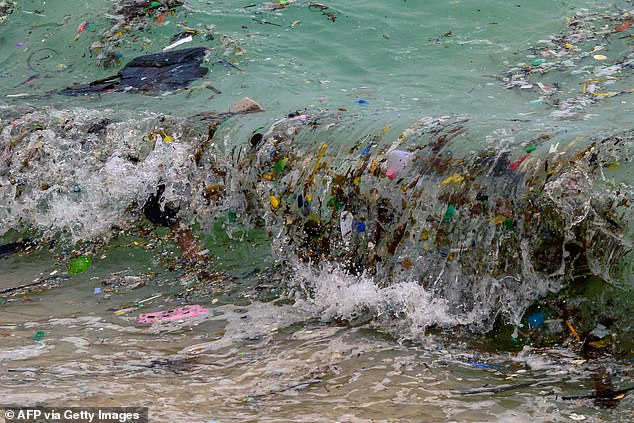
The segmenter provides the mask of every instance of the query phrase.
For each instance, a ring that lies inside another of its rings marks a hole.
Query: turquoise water
[[[0,6],[0,160],[0,245],[28,237],[34,242],[0,258],[0,393],[12,403],[60,405],[148,405],[154,421],[631,421],[631,394],[607,405],[578,395],[606,395],[599,380],[617,390],[632,387],[634,226],[632,91],[633,49],[632,2],[373,1],[187,1],[173,9],[148,7],[142,20],[116,27],[116,1],[19,1],[7,15],[8,1]],[[212,50],[204,64],[210,72],[183,91],[153,93],[111,93],[73,98],[55,91],[112,75],[137,56],[162,51],[185,29],[196,34],[184,47],[202,46]],[[199,253],[189,258],[177,231],[154,225],[143,217],[142,206],[161,184],[167,185],[161,207],[177,207],[180,229],[187,228]],[[197,303],[211,310],[204,318],[143,326],[138,315]],[[265,111],[222,119],[201,113],[224,112],[245,95],[257,101]],[[91,262],[86,272],[68,272],[80,256]],[[46,332],[43,344],[32,340],[39,330]],[[106,62],[99,54],[109,51],[115,59]]]
[[[184,116],[203,110],[225,110],[239,98],[246,95],[258,100],[266,109],[277,113],[307,107],[357,107],[355,100],[364,99],[370,103],[365,109],[434,114],[467,113],[477,118],[516,118],[519,113],[539,118],[547,113],[543,107],[527,104],[539,96],[521,95],[504,89],[495,78],[510,65],[526,61],[527,49],[550,35],[554,36],[564,29],[565,18],[584,8],[598,13],[611,9],[600,2],[543,2],[512,5],[497,1],[475,2],[438,2],[422,5],[411,2],[324,2],[337,17],[334,23],[307,2],[289,2],[286,8],[275,11],[263,10],[264,2],[206,2],[190,1],[162,24],[154,22],[143,32],[132,30],[117,50],[123,63],[142,53],[156,52],[170,44],[171,36],[186,28],[201,30],[212,25],[214,40],[205,40],[203,35],[196,35],[188,46],[198,45],[213,48],[214,58],[230,61],[244,71],[214,65],[206,79],[222,92],[209,100],[212,92],[201,90],[142,101],[145,110],[173,113]],[[44,6],[26,0],[2,27],[2,89],[8,93],[39,94],[77,82],[87,82],[113,73],[96,66],[96,56],[90,54],[90,46],[101,39],[100,34],[109,28],[113,2],[48,1]],[[135,109],[140,100],[122,94],[94,99],[76,100],[80,106]],[[58,54],[48,51],[53,56],[38,63],[36,72],[28,68],[26,62],[29,55],[41,48],[53,48]],[[619,98],[592,111],[599,114],[606,108],[606,116],[626,114]],[[569,75],[561,75],[565,93],[577,92],[579,87]],[[57,107],[69,104],[65,97],[46,98],[46,104]],[[40,79],[27,86],[14,87],[34,74],[41,74]],[[73,42],[78,27],[85,20],[92,24]],[[42,16],[27,14],[43,8]],[[252,19],[269,22],[276,25],[260,24]],[[598,126],[603,120],[600,116],[593,119]],[[621,53],[615,44],[613,54]],[[16,42],[26,43],[16,48]]]

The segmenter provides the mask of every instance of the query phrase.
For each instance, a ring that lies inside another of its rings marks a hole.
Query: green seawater
[[[202,30],[213,25],[213,41],[199,35],[183,47],[204,46],[213,49],[213,59],[229,61],[244,71],[215,64],[205,79],[223,94],[214,94],[208,90],[195,88],[192,92],[149,98],[120,94],[87,99],[72,99],[54,96],[33,103],[60,107],[77,106],[123,110],[148,110],[186,116],[202,111],[223,111],[243,95],[255,99],[274,115],[311,106],[327,108],[351,108],[434,115],[467,113],[477,119],[510,119],[528,115],[532,119],[541,119],[547,114],[542,105],[529,104],[539,96],[522,95],[504,88],[495,78],[510,65],[527,61],[527,48],[564,30],[565,19],[584,9],[599,13],[615,7],[603,2],[536,1],[531,3],[492,1],[443,1],[437,2],[391,1],[321,2],[338,18],[333,22],[309,1],[290,2],[284,9],[270,11],[261,9],[267,2],[203,1],[192,0],[162,23],[154,22],[144,31],[136,31],[133,25],[118,49],[121,65],[141,54],[158,52],[169,44],[172,36],[187,28]],[[1,89],[7,94],[41,94],[75,83],[84,83],[110,75],[115,70],[98,67],[90,47],[111,24],[113,1],[22,1],[1,27]],[[616,98],[592,111],[591,123],[597,126],[619,126],[626,123],[628,98]],[[558,81],[567,93],[579,92],[577,81],[563,74]],[[73,41],[80,24],[86,20],[90,25]],[[27,85],[18,85],[33,75],[39,75],[37,80]],[[360,99],[368,101],[366,107],[356,103]],[[33,70],[26,65],[31,54]],[[42,47],[55,50],[38,52]]]

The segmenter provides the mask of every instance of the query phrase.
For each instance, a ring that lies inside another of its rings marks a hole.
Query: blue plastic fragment
[[[369,145],[362,151],[361,156],[364,156],[370,153],[371,145]]]
[[[540,311],[540,312],[534,314],[528,317],[528,319],[529,329],[533,329],[533,328],[541,326],[545,321],[545,316],[544,312]]]
[[[495,366],[484,363],[472,362],[466,362],[462,363],[471,366],[484,368],[489,369],[499,369],[499,366]]]
[[[368,101],[361,99],[356,101],[358,102],[357,103],[361,105],[368,105],[369,103]]]
[[[102,291],[102,289],[98,287],[97,286],[94,290],[94,293],[97,294],[101,293]]]
[[[363,233],[365,230],[366,226],[364,222],[362,221],[355,221],[353,224],[353,226],[358,232]]]

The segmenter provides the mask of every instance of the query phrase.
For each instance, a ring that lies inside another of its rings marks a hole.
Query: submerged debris
[[[0,24],[1,24],[6,20],[7,16],[13,13],[13,9],[18,5],[15,1],[7,0],[0,0]]]
[[[634,87],[630,78],[634,69],[634,43],[624,41],[623,32],[631,30],[633,20],[629,12],[621,10],[610,13],[578,14],[566,19],[566,29],[556,36],[552,36],[529,49],[526,62],[519,63],[511,67],[499,77],[507,88],[539,94],[539,99],[530,102],[534,104],[543,103],[556,109],[553,113],[554,117],[566,119],[577,118],[586,107],[603,99],[625,94],[634,93]],[[566,90],[564,85],[576,79],[581,87],[577,96],[563,97]],[[609,56],[597,52],[610,52]]]
[[[85,95],[116,91],[128,92],[132,91],[149,92],[175,90],[185,88],[195,80],[201,78],[208,73],[208,69],[200,65],[208,53],[206,48],[197,47],[181,50],[152,54],[135,58],[115,75],[83,85],[74,85],[59,92],[65,95]]]
[[[108,68],[118,64],[122,57],[123,49],[131,47],[141,40],[141,45],[146,48],[153,42],[142,35],[154,26],[163,24],[165,18],[174,15],[185,2],[181,0],[163,0],[159,1],[145,0],[119,0],[114,7],[114,25],[101,34],[100,40],[91,45],[91,52],[96,55],[98,63]]]
[[[201,113],[186,119],[153,115],[129,122],[106,122],[105,130],[86,135],[86,130],[110,116],[102,114],[27,110],[1,133],[0,148],[10,147],[0,190],[3,198],[11,198],[13,214],[1,214],[9,227],[22,225],[16,216],[36,216],[30,223],[44,231],[68,233],[77,239],[88,239],[148,223],[144,216],[160,225],[190,228],[195,224],[210,228],[221,221],[228,234],[245,227],[261,229],[271,241],[275,258],[283,265],[292,257],[314,265],[330,261],[350,272],[371,277],[382,287],[405,280],[415,280],[432,297],[446,302],[448,311],[481,328],[491,328],[499,317],[516,324],[534,340],[549,332],[560,338],[572,334],[569,324],[582,341],[595,327],[600,313],[579,314],[570,302],[561,307],[553,292],[591,276],[614,286],[630,287],[632,198],[633,190],[621,172],[631,166],[633,131],[570,139],[567,133],[540,127],[521,135],[519,145],[498,142],[498,133],[490,133],[485,146],[473,152],[463,150],[473,136],[474,123],[462,116],[424,117],[396,134],[378,123],[374,129],[359,130],[359,117],[335,110],[293,112],[270,126],[245,130],[238,138],[227,123],[243,113]],[[526,313],[530,305],[542,300],[553,307]],[[602,338],[590,338],[587,345],[603,348]],[[396,306],[386,312],[397,318],[404,313]],[[50,172],[50,160],[66,163]],[[54,219],[62,211],[73,219]],[[619,329],[601,320],[613,334]],[[22,171],[27,156],[29,172]],[[95,142],[105,136],[109,142]],[[358,314],[372,316],[372,310]]]

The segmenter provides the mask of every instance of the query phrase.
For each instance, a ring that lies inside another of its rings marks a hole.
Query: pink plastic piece
[[[171,310],[142,314],[138,316],[138,324],[151,324],[158,321],[161,322],[179,320],[191,318],[207,314],[210,311],[199,305],[191,305],[177,308]]]
[[[414,153],[398,150],[394,150],[388,154],[387,163],[386,176],[392,181],[401,173],[407,170],[411,165],[415,156]]]

